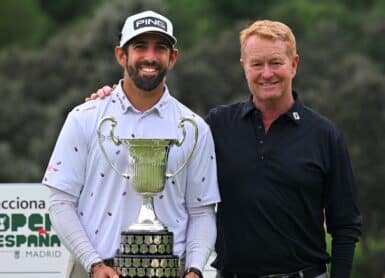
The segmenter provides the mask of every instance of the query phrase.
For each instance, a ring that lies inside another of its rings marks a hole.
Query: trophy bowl
[[[171,139],[123,139],[122,143],[128,146],[129,159],[128,174],[135,191],[143,196],[152,196],[163,191],[166,179],[166,169],[169,150],[171,145],[175,144],[175,140]]]

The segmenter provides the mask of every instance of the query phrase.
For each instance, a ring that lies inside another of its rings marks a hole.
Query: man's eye
[[[145,45],[143,44],[135,44],[132,46],[136,49],[141,49],[145,48]]]
[[[274,65],[280,65],[283,63],[280,61],[272,61],[271,64]]]
[[[168,49],[168,45],[164,44],[161,44],[157,45],[157,48],[161,50],[167,50]]]

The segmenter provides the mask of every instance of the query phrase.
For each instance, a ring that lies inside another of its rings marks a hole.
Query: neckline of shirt
[[[118,85],[115,89],[112,94],[112,101],[119,102],[117,103],[121,106],[120,107],[122,114],[128,113],[130,111],[135,113],[144,115],[149,114],[155,112],[156,114],[157,112],[160,117],[165,117],[165,108],[170,99],[171,96],[168,88],[166,84],[165,85],[164,91],[162,96],[160,99],[154,106],[147,110],[143,112],[140,111],[135,108],[125,94],[122,87],[123,81],[124,80],[120,80]]]
[[[303,104],[299,97],[297,92],[293,91],[294,104],[292,106],[288,111],[280,116],[280,117],[285,116],[289,118],[291,120],[296,124],[300,124],[302,117],[303,113]],[[260,112],[253,104],[252,100],[252,96],[250,96],[247,101],[245,101],[243,106],[242,117],[246,117],[246,116],[251,114],[252,112],[258,114],[260,117]]]

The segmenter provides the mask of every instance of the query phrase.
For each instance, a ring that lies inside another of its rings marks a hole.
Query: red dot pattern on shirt
[[[96,106],[90,106],[92,107],[87,107],[82,110],[82,112],[88,111],[91,110],[96,109]]]
[[[47,170],[49,172],[58,172],[59,170],[59,169],[51,165],[48,165]]]
[[[51,166],[51,171],[55,172],[59,171],[58,169]],[[78,152],[79,150],[77,146],[75,146],[73,147],[75,152]],[[112,212],[108,211],[109,212],[106,212],[108,216],[112,217]],[[127,194],[127,192],[125,191],[123,192],[122,193],[122,197],[126,196]],[[164,195],[162,193],[159,197],[159,199],[164,199]],[[120,153],[120,150],[118,150],[114,153],[117,155],[121,154]],[[55,164],[58,165],[58,166],[62,164],[62,161],[59,161]],[[201,182],[203,183],[206,179],[206,177],[202,177]],[[202,200],[199,196],[196,200],[199,202],[203,201]],[[95,233],[96,236],[99,232],[99,229],[96,229],[94,233]],[[104,173],[100,173],[101,178],[105,177],[105,174]],[[212,160],[214,160],[214,156],[212,155],[211,154],[209,158]],[[91,192],[89,197],[93,197],[94,196],[94,192]],[[80,212],[80,216],[84,216],[84,212]],[[175,180],[172,180],[171,183],[174,184],[176,183]],[[177,224],[178,223],[180,222],[179,219],[176,219]],[[47,177],[44,177],[44,181],[47,181]],[[133,135],[132,133],[132,137],[135,137],[134,133]],[[195,117],[194,113],[192,116]]]

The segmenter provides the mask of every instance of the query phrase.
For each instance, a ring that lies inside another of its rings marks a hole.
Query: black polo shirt
[[[295,103],[289,111],[278,118],[265,133],[260,113],[253,105],[251,98],[244,102],[212,109],[205,119],[211,127],[214,138],[216,150],[219,184],[222,200],[218,207],[217,215],[218,233],[216,246],[217,258],[213,265],[221,271],[263,274],[290,272],[332,261],[332,277],[349,277],[355,243],[359,238],[361,221],[355,198],[355,187],[350,159],[340,131],[329,120],[304,105],[293,91]],[[324,219],[328,230],[333,238],[333,259],[328,255],[325,249]]]

